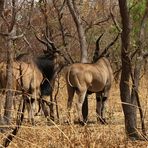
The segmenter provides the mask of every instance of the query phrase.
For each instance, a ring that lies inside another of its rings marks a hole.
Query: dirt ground
[[[95,106],[96,104],[95,99],[93,94],[89,98],[89,124],[83,127],[78,124],[74,124],[68,125],[64,122],[67,118],[67,112],[66,108],[67,100],[67,95],[65,82],[62,77],[60,80],[60,90],[57,97],[60,119],[60,123],[54,123],[50,126],[46,125],[45,118],[42,116],[35,116],[36,125],[34,127],[27,122],[23,122],[23,124],[17,135],[11,143],[9,148],[64,148],[148,148],[148,141],[136,141],[134,142],[130,141],[126,138],[124,126],[124,118],[122,109],[121,105],[119,89],[119,84],[114,84],[111,91],[109,100],[107,101],[106,106],[105,113],[108,121],[108,125],[102,125],[97,123],[96,120]],[[148,87],[147,78],[143,78],[140,85],[140,89],[139,93],[142,107],[144,114],[147,135],[148,133]],[[73,106],[73,119],[77,121],[77,112],[75,103],[76,103],[77,98],[75,95]],[[3,140],[6,136],[6,133],[0,133],[0,144]],[[141,127],[140,123],[140,119],[138,117],[138,124],[139,132]]]

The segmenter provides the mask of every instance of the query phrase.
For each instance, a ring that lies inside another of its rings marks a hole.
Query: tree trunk
[[[0,100],[0,124],[3,124],[3,120],[2,109],[2,100]],[[3,12],[4,6],[4,0],[1,0],[0,3],[0,15],[1,17]],[[1,129],[0,127],[0,131],[1,133]],[[2,97],[1,95],[0,97]]]
[[[4,118],[7,124],[8,122],[8,125],[11,119],[12,106],[13,102],[13,89],[12,91],[13,87],[13,47],[12,49],[13,45],[12,40],[8,40],[8,44],[7,59],[7,84],[6,89],[7,87],[6,96],[5,107]]]
[[[13,88],[13,67],[14,51],[13,40],[14,36],[16,39],[16,29],[17,29],[15,24],[16,22],[16,6],[17,0],[12,0],[11,3],[12,5],[11,20],[9,24],[10,24],[7,29],[7,33],[6,33],[7,35],[5,39],[6,39],[7,47],[7,75],[6,73],[7,80],[6,89],[7,87],[6,96],[5,105],[4,118],[7,124],[9,124],[11,120],[12,107],[13,103],[13,93],[14,95]]]
[[[145,27],[148,16],[148,0],[147,0],[144,14],[140,24],[139,35],[138,34],[137,48],[138,46],[137,53],[135,63],[134,73],[133,78],[133,85],[131,97],[132,100],[136,100],[136,98],[138,99],[136,94],[138,94],[139,83],[140,77],[141,67],[143,66],[140,66],[144,63],[143,56],[143,49],[144,35]],[[142,108],[140,108],[140,112],[142,120],[141,123],[142,121],[142,131],[145,136],[146,134],[144,122]],[[138,102],[140,101],[139,99]]]
[[[135,139],[139,138],[138,134],[136,128],[137,130],[136,107],[133,106],[136,104],[136,99],[131,100],[130,91],[130,86],[129,82],[131,73],[131,66],[130,59],[128,54],[128,50],[130,41],[130,26],[128,10],[127,5],[127,1],[125,0],[119,0],[120,13],[122,22],[123,28],[121,36],[122,45],[121,50],[122,69],[121,75],[120,86],[120,95],[122,103],[123,110],[125,119],[125,126],[126,132],[130,139]]]
[[[59,30],[60,28],[62,39],[63,45],[65,48],[67,44],[65,36],[64,26],[62,22],[63,14],[62,12],[64,4],[66,3],[64,1],[62,5],[60,8],[59,8],[56,3],[57,2],[53,0],[53,4],[57,14],[58,18],[59,26]]]
[[[79,14],[75,3],[74,0],[67,0],[67,4],[70,12],[72,16],[76,26],[78,34],[80,46],[81,54],[81,63],[86,63],[88,62],[87,57],[88,59],[87,55],[88,57],[87,53],[88,55],[87,50],[87,43],[85,35],[85,33],[82,23],[81,18]],[[87,121],[88,113],[88,99],[86,95],[82,108],[82,112],[84,120]]]
[[[79,14],[75,3],[74,0],[67,0],[67,4],[70,12],[76,25],[77,30],[80,44],[81,54],[81,62],[83,63],[87,63],[87,44],[84,30],[81,20],[81,18]]]

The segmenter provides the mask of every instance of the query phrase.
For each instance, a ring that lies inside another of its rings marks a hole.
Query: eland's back
[[[36,65],[23,62],[22,62],[17,61],[13,62],[13,89],[16,90],[20,90],[25,89],[23,90],[28,91],[30,89],[34,90],[35,88],[39,89],[41,81],[42,81],[43,77],[41,73],[36,66]],[[6,87],[7,79],[6,81],[7,69],[7,64],[5,62],[1,62],[0,65],[0,87],[1,89],[5,89]],[[22,79],[23,86],[22,87],[21,80]]]
[[[112,69],[109,62],[107,58],[103,57],[96,62],[97,63],[90,64],[76,63],[71,65],[68,69],[66,78],[67,80],[67,85],[69,85],[72,87],[76,88],[77,90],[81,90],[86,89],[92,92],[96,92],[101,91],[104,89],[104,86],[111,86],[112,80],[113,80]]]

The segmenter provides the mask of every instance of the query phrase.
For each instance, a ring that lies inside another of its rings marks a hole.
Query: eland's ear
[[[99,51],[95,51],[94,55],[93,56],[93,62],[96,62],[98,59],[99,55]]]

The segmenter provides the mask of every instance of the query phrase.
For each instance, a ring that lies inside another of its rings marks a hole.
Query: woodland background
[[[28,53],[33,56],[40,55],[45,47],[36,39],[35,34],[44,39],[44,33],[46,32],[55,45],[73,62],[82,62],[88,58],[87,62],[91,62],[93,55],[96,41],[100,34],[105,33],[101,41],[101,48],[103,49],[116,37],[118,33],[120,34],[117,41],[109,50],[109,57],[114,73],[114,84],[112,89],[110,98],[107,104],[107,113],[109,124],[104,126],[102,125],[97,125],[95,119],[95,103],[93,95],[89,99],[90,102],[89,107],[90,124],[86,127],[82,127],[78,125],[72,125],[68,126],[63,124],[66,117],[66,103],[67,95],[65,87],[65,83],[62,72],[60,79],[60,90],[57,98],[59,107],[60,119],[60,124],[56,124],[50,127],[47,126],[43,117],[37,119],[36,127],[33,127],[27,123],[23,124],[21,129],[9,147],[91,147],[144,147],[148,146],[147,141],[138,141],[132,142],[127,140],[124,127],[124,118],[122,108],[120,97],[122,97],[120,91],[122,90],[119,86],[121,80],[122,70],[127,67],[123,65],[123,53],[125,52],[128,58],[130,56],[131,69],[134,73],[136,69],[140,65],[138,77],[134,74],[135,82],[132,81],[132,77],[128,79],[129,84],[128,86],[132,93],[133,83],[138,82],[136,86],[143,111],[145,122],[145,132],[147,135],[148,123],[148,86],[147,82],[148,78],[147,64],[148,42],[148,0],[137,0],[123,1],[128,10],[125,14],[128,18],[129,22],[122,19],[121,8],[122,2],[115,0],[81,0],[71,1],[74,9],[79,20],[77,24],[68,8],[68,0],[41,0],[37,1],[31,0],[6,0],[5,2],[1,1],[0,6],[2,6],[0,10],[1,15],[0,22],[0,61],[7,60],[13,54],[13,58],[23,53]],[[140,125],[139,112],[138,114],[137,129],[139,129],[138,133],[142,134]],[[78,30],[80,24],[83,34],[82,38],[80,37],[79,28]],[[10,131],[8,133],[0,134],[2,141]],[[86,40],[85,48],[82,46],[83,36]],[[74,106],[74,117],[76,118],[77,114]],[[127,39],[128,46],[123,46]],[[126,35],[126,29],[130,30]],[[123,42],[123,35],[125,38],[125,42]],[[58,86],[55,84],[55,91]],[[121,102],[127,102],[126,99]],[[86,50],[87,55],[84,54]],[[142,60],[138,60],[142,57]]]

